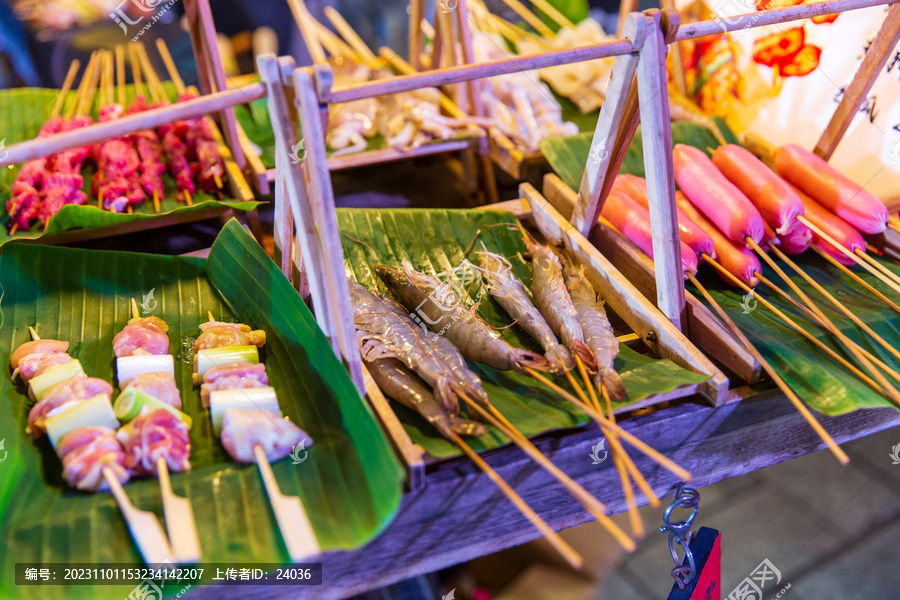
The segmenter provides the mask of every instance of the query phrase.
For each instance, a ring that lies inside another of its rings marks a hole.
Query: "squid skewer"
[[[320,547],[300,497],[283,495],[270,465],[269,451],[275,460],[285,457],[298,445],[303,443],[309,437],[294,424],[282,417],[272,388],[265,388],[272,400],[271,410],[261,408],[248,389],[235,380],[235,387],[240,388],[240,397],[233,396],[222,416],[221,433],[222,443],[233,458],[241,462],[256,462],[281,534],[291,560],[297,562],[320,553]],[[246,342],[248,338],[261,346],[266,342],[263,332],[250,332],[247,326],[219,323],[209,311],[209,321],[197,342],[212,331],[203,344],[215,343],[217,348],[227,349],[232,338],[223,335],[217,336],[216,328],[231,326],[237,337]],[[210,393],[210,407],[214,415],[218,407],[220,394],[229,394],[232,390],[218,390]],[[225,369],[234,365],[217,364],[213,360],[213,366],[206,370]],[[207,373],[197,373],[203,376]]]
[[[172,551],[166,535],[155,514],[136,508],[129,499],[120,481],[120,477],[111,466],[103,466],[101,473],[103,478],[114,497],[146,564],[151,565],[158,565],[172,560]],[[93,445],[98,440],[95,432],[85,430],[103,429],[99,428],[84,427],[70,431],[67,435],[61,436],[60,443],[70,435],[87,434],[93,439],[84,441]],[[32,326],[28,328],[33,342],[41,339]],[[74,456],[78,449],[65,449],[66,456]],[[113,436],[111,440],[118,444]]]

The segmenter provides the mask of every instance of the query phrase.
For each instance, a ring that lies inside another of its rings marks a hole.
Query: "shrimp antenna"
[[[372,260],[373,264],[377,264],[379,262],[377,254],[374,250],[369,243],[354,237],[346,233],[342,233],[341,235],[346,238],[352,241],[360,244],[366,247],[369,251],[371,260]]]

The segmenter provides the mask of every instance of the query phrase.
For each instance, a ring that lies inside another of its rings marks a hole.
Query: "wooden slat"
[[[316,271],[323,272],[325,287],[325,297],[331,314],[332,342],[337,342],[338,356],[342,355],[347,365],[350,376],[361,393],[365,393],[361,359],[358,348],[348,285],[344,269],[343,249],[337,223],[333,190],[327,160],[324,136],[312,135],[305,139],[305,159],[300,166],[308,182],[306,197],[310,205],[316,239],[320,249],[321,262],[307,263],[316,266]],[[312,69],[298,69],[293,72],[293,86],[296,97],[301,131],[315,131],[320,117],[320,110]],[[303,257],[309,256],[304,246]],[[295,189],[288,188],[289,196]],[[292,198],[292,209],[297,210]],[[321,305],[316,307],[317,311],[321,309]]]
[[[600,197],[606,178],[615,176],[615,172],[609,173],[610,158],[619,138],[622,134],[620,129],[629,99],[629,92],[638,67],[639,58],[637,53],[617,56],[614,61],[612,74],[605,101],[601,108],[578,194],[578,199],[571,223],[586,237],[596,222],[606,196]],[[648,24],[646,19],[643,15],[635,13],[628,16],[623,32],[623,37],[630,40],[636,49],[640,49],[645,42]]]
[[[666,53],[667,47],[661,27],[661,12],[648,10],[648,34],[641,49],[637,75],[639,95],[643,100],[640,107],[644,159],[655,265],[657,285],[657,306],[676,328],[681,329],[681,314],[685,305],[684,280],[679,231],[676,214],[674,172],[672,156],[672,142],[667,89]],[[667,11],[669,25],[677,29],[678,15],[673,11]]]
[[[836,110],[813,151],[825,160],[829,160],[849,127],[854,117],[858,114],[861,102],[864,102],[876,80],[900,40],[900,3],[891,6],[881,27],[866,53],[852,81],[846,89]]]
[[[715,405],[725,401],[729,383],[727,377],[717,368],[670,322],[666,320],[657,308],[647,299],[543,197],[528,183],[520,185],[520,195],[530,204],[534,221],[544,236],[553,243],[561,243],[579,262],[587,267],[589,278],[608,304],[647,345],[657,356],[669,359],[681,366],[692,371],[709,375],[710,379],[700,385],[699,391]]]
[[[759,381],[761,366],[744,347],[733,338],[709,310],[693,295],[686,293],[686,309],[684,314],[689,338],[709,357],[747,383]],[[653,260],[620,234],[598,223],[588,240],[645,296],[653,302],[657,298]],[[544,178],[543,195],[565,218],[574,210],[576,193],[554,174],[549,174]]]

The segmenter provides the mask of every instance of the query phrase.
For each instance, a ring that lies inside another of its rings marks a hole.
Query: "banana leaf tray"
[[[152,201],[145,201],[135,206],[132,214],[111,212],[98,208],[90,192],[90,182],[94,167],[83,168],[84,190],[88,195],[88,202],[83,206],[66,205],[48,221],[46,228],[39,222],[26,230],[20,230],[10,237],[6,204],[11,196],[10,189],[18,173],[19,168],[3,169],[0,173],[0,221],[4,226],[0,231],[0,246],[12,240],[39,240],[43,243],[60,243],[102,237],[222,216],[235,211],[247,211],[255,209],[259,205],[242,174],[232,159],[230,151],[219,136],[219,150],[224,160],[226,169],[226,192],[236,197],[221,199],[198,190],[194,196],[192,207],[176,200],[174,179],[166,172],[162,177],[165,188],[164,197],[160,198],[160,213],[155,213]],[[0,91],[0,142],[7,146],[35,138],[44,122],[48,119],[60,90],[37,88],[21,88]],[[129,104],[135,96],[134,86],[129,84],[125,89]],[[74,100],[76,94],[71,91],[64,105],[63,115]],[[164,85],[170,98],[175,98],[174,85],[166,81]]]
[[[288,558],[255,465],[234,463],[217,439],[191,379],[190,349],[208,310],[227,319],[232,317],[266,330],[268,342],[260,352],[284,413],[314,439],[306,460],[296,465],[288,458],[272,464],[283,493],[301,497],[322,550],[350,550],[366,544],[390,522],[400,507],[403,472],[380,428],[299,295],[254,240],[233,218],[218,237],[207,259],[74,249],[17,243],[6,246],[0,256],[0,345],[5,363],[16,346],[28,339],[28,325],[34,326],[42,337],[69,340],[71,354],[81,361],[88,375],[114,380],[112,339],[129,318],[129,301],[133,297],[169,324],[170,349],[176,357],[176,375],[186,412],[193,418],[191,470],[171,476],[175,493],[191,500],[205,563],[288,563]],[[0,464],[0,598],[44,598],[48,592],[45,586],[15,586],[12,570],[16,562],[141,563],[140,556],[112,497],[106,493],[84,494],[68,488],[61,477],[61,464],[45,437],[35,441],[24,433],[29,405],[23,385],[2,379],[0,437],[8,454]],[[52,587],[55,597],[98,600],[126,598],[131,589],[113,584]],[[124,487],[134,505],[162,516],[158,482],[149,479],[131,481]]]

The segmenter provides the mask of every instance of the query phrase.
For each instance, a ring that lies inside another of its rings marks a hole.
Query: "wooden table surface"
[[[380,536],[368,545],[352,552],[330,552],[322,556],[323,586],[258,586],[253,588],[217,585],[196,589],[186,596],[191,599],[239,600],[252,595],[255,600],[339,599],[430,572],[531,541],[540,536],[491,482],[466,459],[444,461],[429,468],[425,490],[405,493],[398,515]],[[737,401],[753,392],[745,388],[731,391],[734,400],[716,409],[688,401],[659,410],[637,414],[621,423],[625,428],[693,473],[693,486],[702,487],[825,448],[821,441],[777,389]],[[516,448],[506,447],[484,454],[487,460],[554,529],[561,530],[587,523],[593,518],[554,480]],[[589,455],[593,446],[603,437],[594,423],[579,428],[546,434],[533,440],[543,453],[607,505],[612,514],[626,509],[617,473],[610,460],[594,465]],[[836,417],[816,416],[839,443],[900,425],[900,410],[879,408]],[[644,456],[628,450],[658,496],[665,495],[677,479]]]

